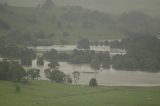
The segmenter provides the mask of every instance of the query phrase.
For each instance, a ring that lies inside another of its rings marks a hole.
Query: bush
[[[92,78],[89,83],[89,86],[93,87],[97,86],[97,80],[94,78]]]

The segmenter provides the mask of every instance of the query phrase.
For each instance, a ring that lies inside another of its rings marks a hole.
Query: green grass
[[[159,102],[160,94],[160,87],[147,87],[149,88],[141,87],[99,87],[95,88],[79,86],[66,85],[60,84],[56,84],[51,82],[45,81],[32,81],[31,84],[27,85],[21,85],[21,92],[16,94],[15,89],[15,85],[12,83],[8,82],[0,81],[0,106],[160,106],[160,100]]]

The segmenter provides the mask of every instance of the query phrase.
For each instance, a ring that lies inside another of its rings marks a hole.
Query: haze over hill
[[[160,9],[159,4],[160,6],[160,0],[128,0],[53,0],[56,4],[60,6],[69,5],[78,5],[91,9],[97,9],[101,11],[111,13],[120,14],[124,12],[139,10],[138,11],[140,10],[149,14],[158,16],[160,15],[159,11]],[[43,0],[6,0],[10,5],[17,6],[22,6],[26,7],[27,6],[34,7],[38,5],[39,4],[41,4],[45,1]]]

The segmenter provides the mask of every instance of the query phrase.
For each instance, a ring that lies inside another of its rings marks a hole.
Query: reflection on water
[[[99,85],[106,85],[115,86],[113,85],[120,86],[152,86],[156,86],[160,85],[160,73],[149,73],[137,71],[121,71],[115,70],[111,68],[112,69],[106,70],[98,71],[97,77],[97,81]],[[60,66],[59,69],[65,73],[68,74],[72,75],[72,72],[77,71],[79,71],[81,74],[79,82],[79,84],[88,84],[90,79],[95,77],[95,70],[94,70],[87,65],[75,65],[69,64],[65,62],[60,62]],[[41,74],[40,72],[41,78],[39,79],[44,80],[46,80],[44,72],[44,69],[48,68],[47,64],[50,62],[45,61],[45,65],[43,67],[41,66],[37,66],[36,64],[36,60],[33,60],[32,68],[37,68],[41,70]]]

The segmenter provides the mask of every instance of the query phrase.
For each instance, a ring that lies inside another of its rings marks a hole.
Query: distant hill
[[[149,14],[154,15],[160,15],[159,11],[160,9],[160,0],[53,0],[56,4],[60,6],[69,5],[78,5],[91,9],[97,9],[101,11],[106,12],[118,14],[125,12],[131,11],[140,10]],[[45,1],[43,0],[6,0],[10,5],[17,6],[22,6],[27,7],[29,6],[34,7],[38,5],[39,4],[41,4]]]

